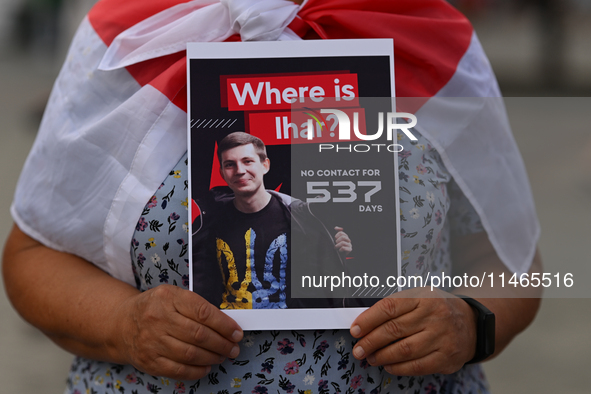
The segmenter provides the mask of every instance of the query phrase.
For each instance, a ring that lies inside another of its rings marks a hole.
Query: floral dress
[[[380,367],[371,367],[366,360],[358,361],[352,355],[352,349],[356,341],[347,330],[303,331],[246,331],[240,346],[240,355],[235,359],[229,359],[220,365],[214,365],[208,376],[196,381],[180,381],[147,375],[128,365],[117,365],[78,357],[74,360],[67,382],[66,393],[138,393],[187,394],[200,393],[233,394],[371,394],[390,393],[453,394],[488,393],[488,386],[480,365],[467,365],[455,374],[412,377],[390,375]],[[451,272],[450,237],[483,231],[477,214],[458,188],[433,147],[415,131],[418,141],[399,153],[399,172],[402,258],[402,274],[407,275],[435,275],[442,272]],[[147,204],[137,224],[131,247],[131,260],[137,288],[144,291],[165,283],[188,288],[188,199],[187,158],[183,157]]]

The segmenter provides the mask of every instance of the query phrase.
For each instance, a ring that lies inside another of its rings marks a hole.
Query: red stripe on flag
[[[470,45],[473,27],[464,16],[446,2],[441,0],[370,0],[309,0],[300,11],[298,15],[314,29],[320,37],[334,39],[357,38],[394,38],[394,57],[396,85],[396,97],[433,97],[452,77],[460,60]]]
[[[149,60],[126,67],[132,76],[141,86],[150,85],[157,89],[182,110],[187,111],[186,74],[186,57],[184,51],[159,58]]]
[[[356,38],[394,38],[396,93],[397,97],[430,97],[437,93],[452,77],[460,60],[470,45],[473,28],[464,16],[443,0],[370,0],[308,0],[298,14],[302,21],[295,22],[301,35],[305,33],[305,27],[301,22],[305,22],[321,37],[327,39]],[[186,2],[177,0],[100,0],[89,13],[90,22],[101,39],[109,45],[118,34],[139,22],[171,6]],[[185,53],[181,52],[127,67],[130,73],[142,86],[150,84],[162,92],[181,108],[186,111],[186,66]],[[234,35],[227,41],[238,41],[238,36]]]

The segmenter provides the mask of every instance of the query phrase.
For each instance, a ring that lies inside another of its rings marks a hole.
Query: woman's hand
[[[135,288],[113,277],[79,257],[48,248],[28,236],[15,226],[7,241],[4,252],[3,271],[6,291],[16,310],[29,322],[41,330],[51,339],[67,351],[87,358],[121,364],[130,364],[151,375],[187,380],[201,378],[207,374],[211,365],[219,363],[226,357],[236,357],[239,351],[237,344],[242,338],[242,330],[235,321],[193,292],[169,285],[162,285],[142,293]]]
[[[351,328],[351,334],[359,339],[352,353],[358,359],[366,358],[371,365],[384,365],[387,372],[398,375],[422,375],[436,373],[453,373],[474,357],[476,341],[476,314],[464,300],[443,291],[424,287],[403,291],[381,300],[357,317]],[[540,304],[541,288],[494,287],[487,281],[483,281],[482,286],[457,288],[452,291],[477,299],[495,314],[495,352],[490,359],[500,353],[518,333],[525,329],[534,319]],[[486,233],[482,232],[455,238],[452,244],[452,255],[455,271],[452,275],[481,277],[483,273],[496,277],[501,274],[512,275],[499,258]],[[539,254],[535,252],[529,273],[542,272],[542,266]]]
[[[182,380],[191,380],[200,378],[209,373],[212,364],[219,364],[227,358],[235,358],[239,353],[238,343],[242,338],[243,332],[232,319],[195,293],[170,285],[162,285],[126,300],[115,310],[117,318],[121,323],[117,327],[120,336],[116,342],[119,348],[128,358],[127,363],[133,365],[138,369],[151,375],[162,376]]]
[[[366,358],[371,365],[383,365],[389,374],[406,376],[415,376],[439,373],[447,374],[455,372],[474,356],[476,344],[476,319],[471,307],[465,301],[450,294],[436,289],[432,292],[429,288],[417,288],[400,292],[381,300],[357,317],[352,325],[351,334],[360,339],[353,349],[353,355],[358,359]]]

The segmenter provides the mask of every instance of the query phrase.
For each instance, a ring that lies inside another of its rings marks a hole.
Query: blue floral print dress
[[[324,331],[246,331],[240,346],[241,352],[237,358],[214,366],[208,376],[196,381],[180,381],[147,375],[128,365],[118,365],[75,357],[67,382],[66,393],[80,394],[131,393],[191,394],[198,393],[231,394],[383,394],[393,393],[450,394],[488,393],[488,386],[480,365],[468,365],[452,375],[432,375],[417,377],[391,376],[380,367],[372,367],[365,360],[359,361],[352,356],[352,349],[356,341],[347,330],[328,330]],[[401,222],[402,272],[406,275],[433,275],[443,272],[451,273],[450,237],[483,231],[477,214],[458,188],[443,164],[437,151],[415,131],[418,141],[399,153],[400,208]],[[185,155],[179,162],[147,204],[137,224],[131,247],[131,262],[138,290],[144,291],[165,283],[188,288],[188,196],[187,159]]]

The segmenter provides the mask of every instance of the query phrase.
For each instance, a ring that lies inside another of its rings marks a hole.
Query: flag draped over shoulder
[[[185,43],[192,41],[232,41],[366,38],[393,38],[397,107],[415,112],[419,121],[417,128],[439,151],[446,165],[479,214],[490,239],[503,262],[514,272],[527,271],[535,250],[539,229],[524,167],[512,137],[494,75],[469,21],[443,0],[308,0],[301,6],[285,0],[196,0],[185,2],[174,0],[100,0],[81,24],[53,90],[35,143],[23,170],[11,209],[14,219],[21,229],[47,246],[79,255],[124,281],[134,284],[129,257],[130,242],[143,207],[186,150],[187,109]]]

